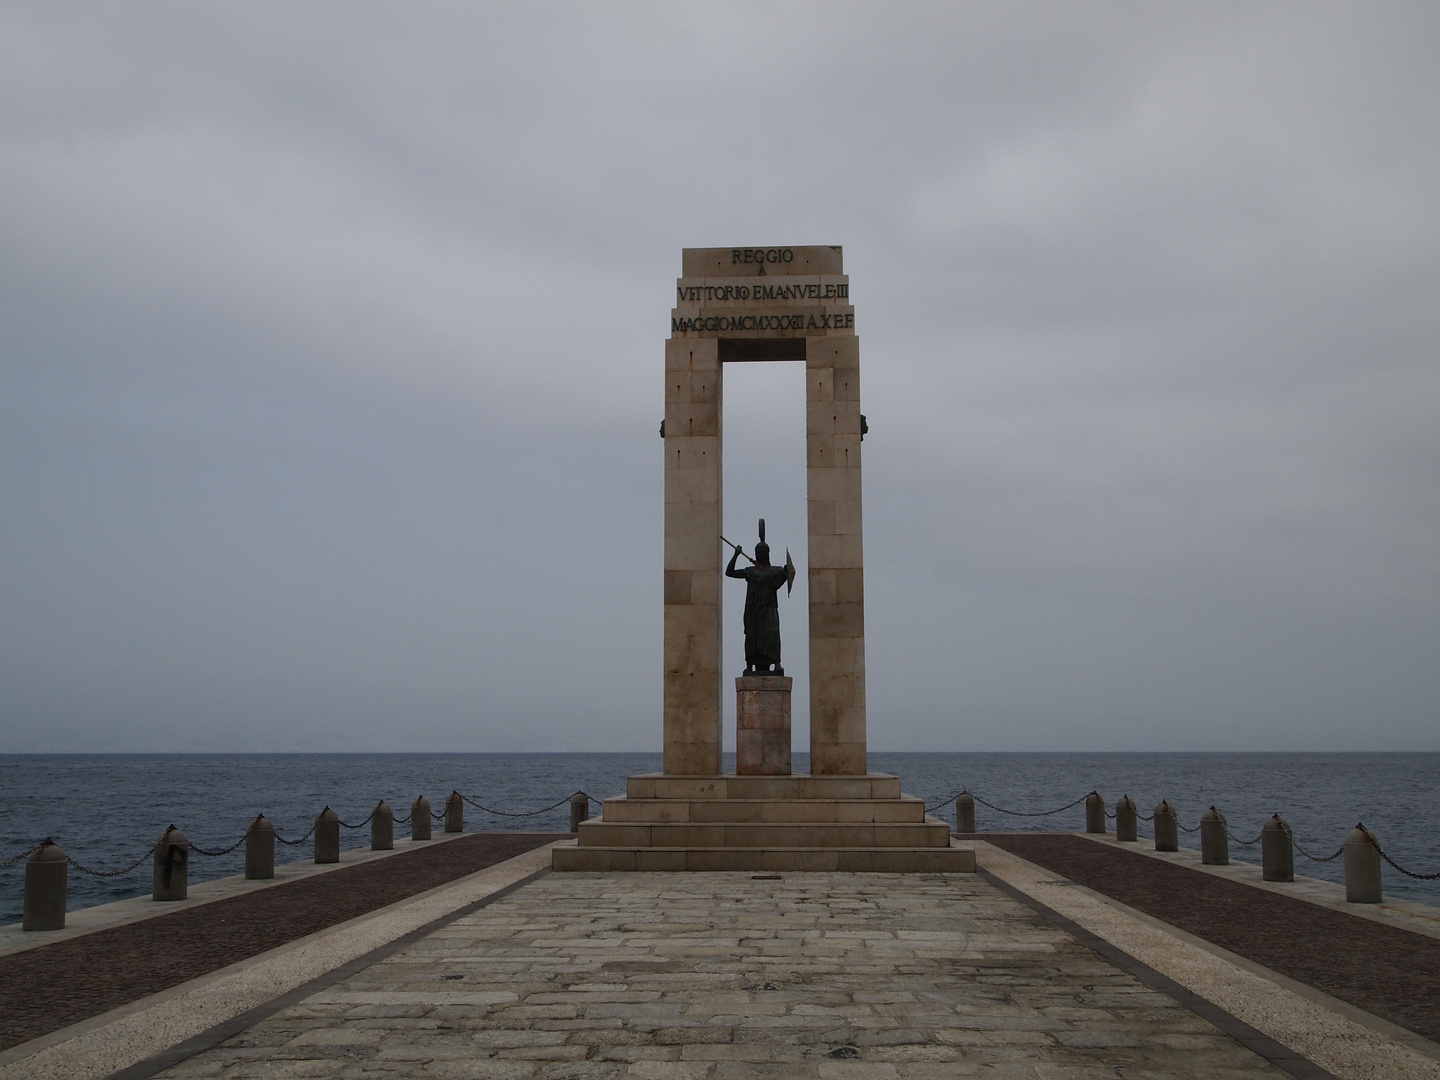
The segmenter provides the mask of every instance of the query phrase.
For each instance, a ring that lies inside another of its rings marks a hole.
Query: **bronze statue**
[[[721,538],[735,550],[726,569],[726,576],[746,580],[747,588],[743,619],[744,626],[746,667],[743,676],[783,675],[778,605],[778,591],[783,584],[789,594],[796,571],[787,548],[784,568],[770,565],[769,547],[765,540],[765,521],[759,520],[759,537],[751,567],[737,570],[737,561],[744,554],[742,548]]]

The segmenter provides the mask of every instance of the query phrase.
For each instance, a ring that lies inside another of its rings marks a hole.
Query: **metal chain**
[[[372,810],[369,816],[361,822],[356,824],[346,824],[343,820],[339,820],[339,824],[343,827],[349,829],[357,829],[362,827],[370,822],[374,818],[376,811]]]
[[[483,811],[495,815],[515,818],[535,816],[552,811],[569,802],[577,794],[587,794],[582,791],[578,791],[565,797],[550,806],[532,812],[515,813],[496,810],[485,806],[469,796],[461,795],[462,800]],[[586,795],[587,800],[591,797]]]
[[[1154,815],[1145,815],[1136,813],[1139,820],[1148,822],[1154,820]]]
[[[1396,870],[1408,877],[1419,880],[1433,880],[1440,879],[1440,872],[1428,874],[1421,874],[1406,869],[1398,864],[1385,853],[1374,836],[1361,824],[1359,827],[1366,835],[1383,859]]]
[[[1294,836],[1289,824],[1282,819],[1282,826],[1293,847],[1309,860],[1320,863],[1332,861],[1343,854],[1343,845],[1332,854],[1323,858],[1312,855],[1301,846]]]
[[[977,802],[995,811],[1013,816],[1028,817],[1037,817],[1050,816],[1070,809],[1086,801],[1095,792],[1091,792],[1064,806],[1051,810],[1040,812],[1021,812],[1004,809],[979,797],[972,794],[972,798]]]
[[[960,794],[967,793],[962,791],[947,798],[943,801],[933,806],[927,806],[924,812],[929,813],[939,810],[957,800]]]
[[[309,831],[301,837],[295,840],[287,840],[276,834],[276,840],[285,845],[294,846],[301,844],[308,840],[315,831],[318,824],[318,819],[317,822],[313,823]]]
[[[1226,831],[1227,835],[1230,839],[1243,846],[1253,846],[1261,841],[1263,835],[1263,831],[1253,840],[1248,841],[1242,840],[1233,833],[1227,826]]]
[[[1427,874],[1416,873],[1401,867],[1390,858],[1379,845],[1375,843],[1376,848],[1382,858],[1396,870],[1411,878],[1421,880],[1433,880],[1440,879],[1440,872]],[[1370,840],[1374,843],[1373,835]]]
[[[67,855],[66,860],[68,864],[84,874],[101,878],[110,878],[122,876],[131,872],[151,857],[160,846],[160,842],[157,842],[134,862],[123,869],[112,871],[99,871],[86,867]]]
[[[216,857],[226,855],[232,852],[245,843],[249,836],[248,828],[246,832],[242,837],[229,847],[218,851],[211,851],[200,847],[192,842],[190,845],[191,850],[203,856],[212,857]]]
[[[1178,828],[1186,832],[1193,833],[1199,831],[1199,826],[1193,827],[1186,826],[1177,820],[1177,824]]]
[[[407,824],[411,819],[412,815],[408,814],[406,816],[393,818],[393,823],[398,824]]]
[[[37,844],[29,849],[6,860],[0,864],[0,869],[6,868],[29,857],[41,848],[47,843],[53,843],[52,839],[47,841]]]

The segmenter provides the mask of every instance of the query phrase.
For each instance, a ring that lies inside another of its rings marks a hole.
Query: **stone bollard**
[[[1379,850],[1372,835],[1361,822],[1347,836],[1343,844],[1347,901],[1357,903],[1382,903],[1381,862]]]
[[[1085,798],[1086,833],[1106,834],[1107,830],[1104,798],[1094,791]]]
[[[65,853],[49,838],[27,859],[25,876],[22,931],[46,931],[63,929],[65,925],[68,864]]]
[[[264,880],[275,878],[275,830],[273,824],[260,813],[247,829],[246,836],[245,879]]]
[[[339,862],[340,857],[339,822],[338,814],[327,805],[317,817],[314,832],[314,862],[318,864]]]
[[[446,799],[444,814],[445,833],[463,833],[463,798],[457,791],[453,791]]]
[[[154,860],[152,897],[157,901],[176,901],[186,899],[188,894],[188,866],[189,842],[185,835],[172,824],[160,837],[155,849]]]
[[[1200,825],[1202,864],[1209,865],[1228,865],[1228,825],[1223,813],[1212,805],[1206,812],[1201,815]]]
[[[1263,825],[1261,832],[1262,866],[1262,879],[1266,881],[1294,882],[1293,844],[1288,827],[1277,813]]]
[[[975,803],[972,795],[967,792],[962,792],[956,799],[956,815],[957,833],[963,835],[975,835]]]
[[[1154,812],[1155,851],[1178,852],[1178,817],[1176,809],[1163,799],[1156,806]]]
[[[393,824],[394,818],[393,811],[386,801],[381,799],[374,810],[371,821],[371,850],[393,850]]]
[[[429,801],[422,795],[416,799],[412,805],[411,814],[411,841],[429,841],[432,837],[432,816]]]
[[[589,797],[583,793],[577,792],[570,798],[570,833],[578,833],[580,823],[589,819]]]
[[[1136,806],[1129,796],[1125,795],[1116,803],[1116,837],[1119,842],[1138,842],[1138,814]]]

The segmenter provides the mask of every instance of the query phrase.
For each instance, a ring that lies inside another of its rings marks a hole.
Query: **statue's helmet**
[[[762,541],[755,546],[755,561],[757,565],[769,565],[769,545]]]

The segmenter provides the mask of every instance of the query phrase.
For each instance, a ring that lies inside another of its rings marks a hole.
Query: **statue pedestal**
[[[794,680],[790,677],[769,675],[736,678],[737,708],[736,770],[738,775],[791,775],[791,694]]]

